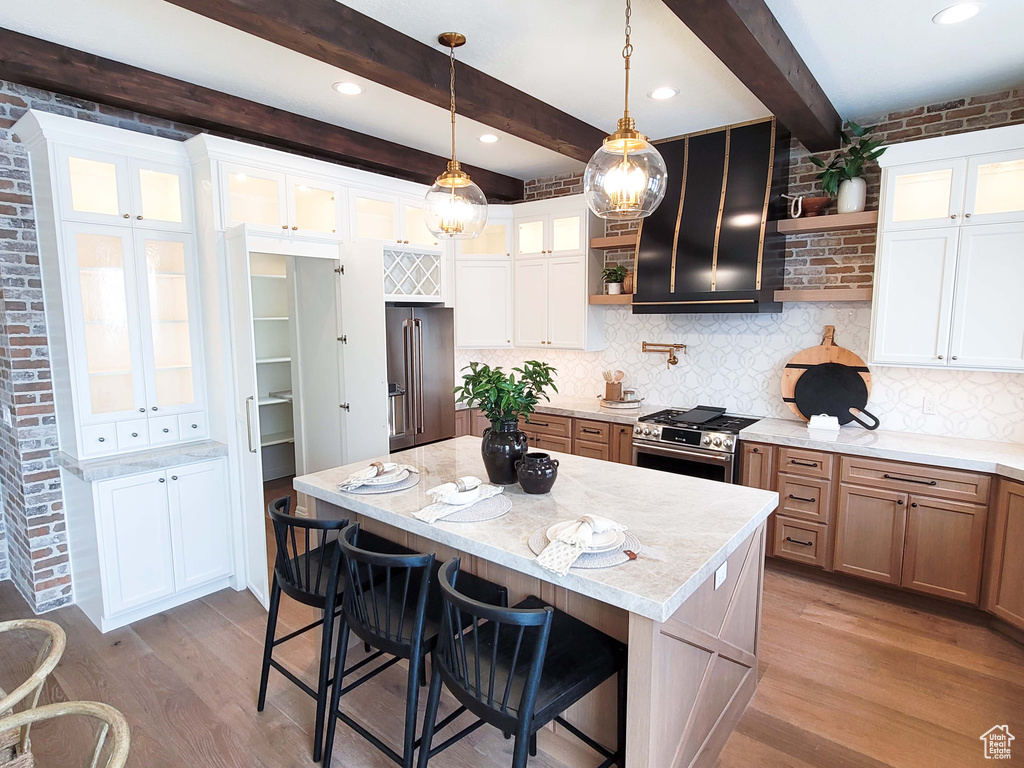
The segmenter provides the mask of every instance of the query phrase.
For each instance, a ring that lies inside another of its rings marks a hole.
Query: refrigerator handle
[[[414,352],[415,342],[413,324],[414,320],[406,319],[403,323],[403,357],[405,365],[405,387],[410,419],[414,434],[418,432],[419,416],[417,412],[418,403],[415,391],[416,384],[415,367],[415,356]],[[405,398],[403,398],[403,409],[405,405]]]
[[[423,414],[424,410],[423,397],[423,348],[422,321],[417,318],[413,320],[415,330],[416,346],[415,382],[416,390],[415,395],[417,403],[416,408],[417,412],[416,419],[416,426],[417,434],[422,434],[425,430]]]

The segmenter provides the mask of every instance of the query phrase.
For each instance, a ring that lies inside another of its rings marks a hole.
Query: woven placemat
[[[361,487],[343,492],[359,495],[366,495],[392,493],[409,489],[416,486],[420,480],[420,475],[417,473],[410,473],[409,477],[397,483],[390,485],[377,486],[371,485]]]
[[[605,552],[595,553],[584,553],[576,561],[572,567],[583,569],[599,569],[612,567],[631,561],[624,551],[629,550],[639,555],[641,547],[640,541],[630,532],[626,530],[624,542],[619,548]],[[539,529],[529,538],[528,545],[535,555],[539,555],[549,543],[546,532],[550,526]]]
[[[498,518],[508,513],[512,508],[512,500],[503,494],[498,494],[474,503],[468,507],[438,520],[437,522],[467,523],[474,522],[481,522]]]

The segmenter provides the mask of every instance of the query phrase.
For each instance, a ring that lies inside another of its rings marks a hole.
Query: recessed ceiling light
[[[495,143],[499,141],[500,137],[494,134],[484,134],[479,137],[479,141],[486,143]]]
[[[648,93],[649,97],[656,100],[667,100],[679,94],[679,88],[664,86],[655,89]]]
[[[936,14],[932,19],[934,23],[938,24],[947,25],[960,23],[970,19],[977,15],[981,11],[982,4],[978,2],[963,2],[949,7]]]
[[[360,94],[364,91],[363,87],[353,82],[336,82],[332,86],[338,93],[351,96]]]

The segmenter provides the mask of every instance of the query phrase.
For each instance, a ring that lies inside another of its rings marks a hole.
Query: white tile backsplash
[[[607,350],[592,353],[549,350],[456,350],[456,370],[474,360],[508,368],[529,359],[549,362],[559,370],[556,379],[560,394],[587,397],[603,393],[602,370],[620,368],[627,373],[627,384],[652,403],[679,406],[703,404],[723,406],[736,413],[787,418],[794,418],[780,396],[782,368],[797,351],[820,343],[824,325],[836,325],[836,342],[867,359],[871,307],[865,303],[789,303],[781,314],[633,315],[628,307],[605,307]],[[928,434],[1024,443],[1024,374],[955,371],[872,366],[873,387],[868,409],[882,421],[882,429]],[[668,368],[665,354],[642,354],[641,342],[688,344],[688,353],[680,356],[679,365]],[[935,397],[937,414],[924,415],[921,406],[926,395]]]

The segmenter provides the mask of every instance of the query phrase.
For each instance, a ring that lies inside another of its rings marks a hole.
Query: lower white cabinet
[[[76,600],[102,631],[111,630],[224,586],[233,569],[228,488],[227,459],[219,458],[170,468],[93,482],[68,477],[66,496],[79,527],[70,529]],[[87,495],[91,496],[94,526],[83,521],[88,518]]]
[[[512,346],[513,332],[513,268],[511,258],[460,260],[455,262],[455,341],[457,347],[473,349],[496,348],[508,348]]]

